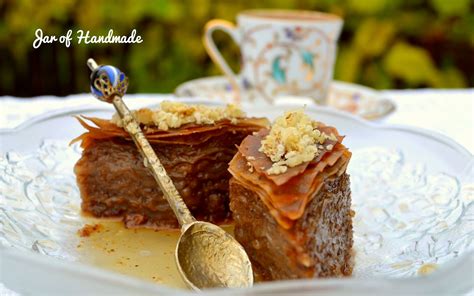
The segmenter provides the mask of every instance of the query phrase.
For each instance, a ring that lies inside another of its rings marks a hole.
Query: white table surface
[[[435,89],[419,89],[417,90],[393,90],[381,91],[382,95],[391,99],[396,103],[397,107],[395,112],[378,121],[384,123],[410,125],[436,131],[448,136],[467,148],[470,152],[474,154],[474,89],[445,90]],[[0,128],[13,128],[32,117],[48,111],[69,107],[84,106],[104,106],[104,104],[92,98],[90,94],[79,94],[60,98],[52,96],[44,96],[27,99],[7,96],[0,97]],[[127,94],[127,102],[132,109],[151,103],[157,99],[174,97],[168,94],[145,94],[133,95]]]

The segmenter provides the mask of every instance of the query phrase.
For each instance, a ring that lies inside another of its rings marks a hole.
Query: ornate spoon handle
[[[159,159],[143,133],[139,125],[126,105],[121,98],[125,94],[128,84],[128,79],[121,71],[114,67],[110,66],[98,66],[93,59],[88,59],[87,64],[92,71],[91,78],[91,91],[98,99],[113,104],[122,120],[125,130],[129,133],[139,150],[144,159],[145,166],[149,168],[178,220],[182,228],[191,223],[196,221],[187,207]]]

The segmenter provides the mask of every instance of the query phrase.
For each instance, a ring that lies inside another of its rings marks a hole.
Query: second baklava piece
[[[230,163],[229,170],[233,176],[230,182],[230,206],[235,223],[235,237],[244,247],[251,259],[256,276],[261,280],[268,280],[344,276],[350,275],[352,271],[352,248],[353,244],[351,198],[349,175],[345,172],[352,154],[342,143],[343,138],[335,128],[313,120],[301,110],[289,112],[278,118],[270,129],[265,129],[246,137],[238,148],[238,152]]]

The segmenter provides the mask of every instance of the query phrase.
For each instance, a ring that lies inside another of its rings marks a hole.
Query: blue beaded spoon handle
[[[94,60],[90,59],[88,61],[88,66],[92,69],[91,80],[91,84],[90,86],[92,94],[96,96],[99,99],[110,103],[115,95],[122,97],[124,96],[127,90],[128,86],[128,77],[125,76],[125,74],[115,67],[107,65],[103,66],[97,66]]]

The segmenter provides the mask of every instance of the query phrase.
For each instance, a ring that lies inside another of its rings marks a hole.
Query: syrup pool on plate
[[[95,219],[87,217],[85,219],[87,224],[78,231],[80,232],[90,228],[85,234],[79,235],[80,239],[77,247],[77,260],[84,263],[89,264],[112,271],[131,276],[156,283],[178,288],[186,288],[176,267],[174,253],[175,249],[180,233],[178,230],[156,230],[140,228],[134,229],[126,229],[121,221],[116,221]],[[224,229],[232,234],[233,228],[227,225]]]

